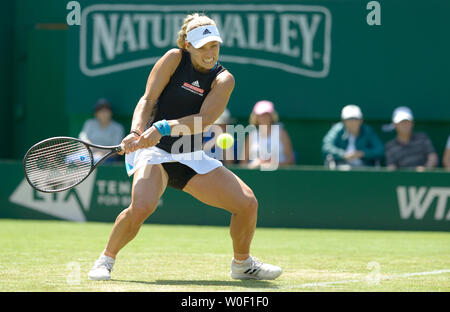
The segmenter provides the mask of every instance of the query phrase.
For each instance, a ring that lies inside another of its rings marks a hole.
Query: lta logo
[[[95,172],[83,182],[74,188],[67,191],[55,193],[45,193],[39,192],[32,188],[24,178],[23,180],[11,195],[9,199],[12,203],[55,217],[66,220],[82,222],[86,220],[85,212],[88,212],[90,208],[92,195],[94,190]]]

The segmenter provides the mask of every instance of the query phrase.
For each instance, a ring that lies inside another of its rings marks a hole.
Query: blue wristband
[[[167,121],[165,120],[161,120],[156,122],[152,125],[161,133],[162,136],[170,136],[171,132],[171,129]]]

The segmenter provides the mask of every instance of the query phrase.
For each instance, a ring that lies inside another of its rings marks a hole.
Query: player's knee
[[[258,205],[258,201],[253,193],[254,192],[249,191],[251,192],[247,195],[246,195],[245,199],[241,208],[242,212],[243,212],[248,215],[257,215]]]
[[[157,202],[151,202],[135,201],[137,202],[132,202],[132,203],[129,209],[129,215],[133,223],[137,225],[141,224],[156,210]]]
[[[254,195],[250,197],[249,202],[249,211],[253,214],[257,214],[258,208],[258,201],[257,199]]]

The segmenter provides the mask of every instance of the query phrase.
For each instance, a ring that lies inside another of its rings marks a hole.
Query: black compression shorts
[[[173,188],[182,190],[186,185],[191,178],[197,174],[197,172],[188,166],[185,165],[178,162],[170,162],[166,163],[160,163],[166,171],[168,175],[168,186]]]

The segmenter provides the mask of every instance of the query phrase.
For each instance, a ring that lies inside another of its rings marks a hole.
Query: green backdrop
[[[427,172],[421,173],[404,171],[388,172],[383,170],[361,171],[333,171],[298,167],[273,171],[246,170],[234,167],[233,172],[252,188],[259,202],[258,227],[286,227],[362,229],[417,230],[450,231],[449,172]],[[123,165],[112,166],[103,165],[87,180],[70,191],[52,194],[41,193],[33,190],[24,179],[22,165],[18,162],[0,162],[0,170],[10,179],[3,179],[0,191],[0,218],[62,219],[76,221],[90,221],[113,222],[118,214],[130,204],[131,188],[131,179],[127,176]],[[228,212],[203,204],[182,191],[167,188],[156,211],[147,221],[151,223],[172,224],[229,225],[230,216]]]
[[[444,14],[450,10],[450,1],[431,0],[426,2],[401,0],[381,1],[381,26],[369,26],[366,21],[368,1],[355,0],[283,1],[258,1],[246,2],[231,0],[225,2],[197,1],[148,1],[140,0],[80,1],[84,22],[79,26],[66,26],[67,2],[44,0],[37,5],[33,0],[9,1],[0,14],[7,27],[2,28],[4,47],[2,60],[7,60],[1,77],[7,82],[0,87],[2,122],[0,126],[3,139],[11,142],[11,148],[1,150],[0,158],[21,158],[30,145],[48,136],[59,135],[77,136],[84,121],[91,116],[94,103],[100,96],[111,99],[116,118],[128,128],[133,109],[144,90],[146,78],[152,67],[151,61],[173,46],[174,27],[187,12],[202,11],[218,18],[224,41],[221,52],[223,64],[234,74],[237,83],[228,107],[239,122],[245,123],[256,100],[267,99],[274,101],[281,118],[291,136],[300,164],[321,164],[320,142],[331,125],[338,120],[341,108],[347,104],[360,104],[366,120],[384,140],[391,138],[393,133],[381,133],[380,126],[389,121],[394,108],[401,105],[411,106],[415,114],[417,129],[427,131],[441,156],[450,128],[450,91],[447,74],[450,70],[450,44],[447,34],[450,22]],[[105,74],[105,68],[117,69]]]
[[[128,6],[118,1],[102,5],[81,1],[84,12],[81,27],[69,27],[69,62],[67,102],[68,112],[82,113],[90,110],[94,101],[101,96],[111,97],[118,114],[130,114],[143,91],[153,60],[175,45],[176,24],[187,12],[203,11],[219,20],[224,39],[221,51],[224,65],[235,75],[237,83],[229,105],[231,112],[238,117],[248,116],[254,103],[261,99],[269,99],[275,102],[281,117],[308,119],[335,119],[343,105],[351,103],[360,105],[368,119],[387,119],[397,105],[409,105],[420,120],[450,120],[450,90],[447,85],[447,73],[450,69],[450,42],[445,39],[446,29],[450,29],[450,22],[442,14],[450,9],[450,1],[427,1],[426,5],[421,1],[381,1],[381,26],[369,26],[366,21],[368,1],[349,1],[286,1],[280,2],[260,1],[255,4],[239,1],[229,1],[225,3],[165,1],[135,1],[136,5]],[[140,23],[142,16],[147,17],[146,23]],[[299,73],[290,70],[305,71]]]

